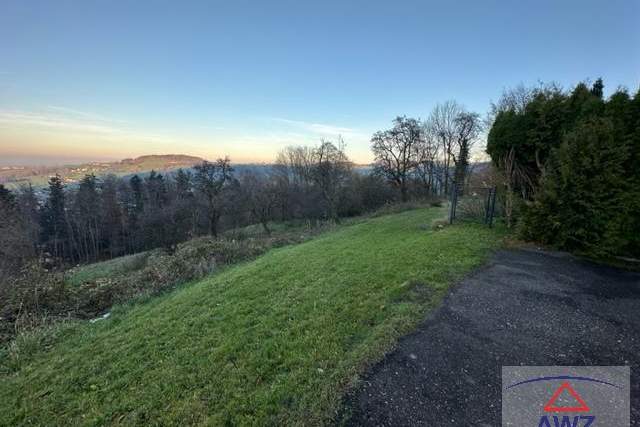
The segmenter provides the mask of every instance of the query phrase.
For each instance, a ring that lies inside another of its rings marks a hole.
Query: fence
[[[451,194],[449,209],[449,221],[452,225],[456,221],[480,221],[492,228],[497,212],[496,207],[497,189],[495,186],[491,187],[471,187],[459,188],[454,185],[454,189]]]

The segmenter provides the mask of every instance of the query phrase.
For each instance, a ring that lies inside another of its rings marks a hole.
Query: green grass
[[[80,285],[86,282],[102,278],[106,278],[123,275],[142,268],[145,264],[146,260],[150,253],[147,252],[140,253],[124,256],[105,261],[85,265],[69,270],[65,275],[65,280],[72,285]]]
[[[147,265],[147,260],[154,250],[118,257],[108,260],[79,265],[65,272],[65,281],[71,285],[77,286],[100,279],[122,276],[141,269]],[[321,222],[308,223],[302,220],[283,222],[274,222],[269,224],[271,235],[266,234],[261,224],[254,224],[240,228],[228,230],[222,236],[229,240],[239,238],[260,238],[264,239],[275,238],[288,239],[293,242],[306,240],[316,235],[337,228],[333,223]],[[363,217],[346,219],[347,224],[361,221]],[[197,238],[184,243],[185,246],[197,241]]]
[[[442,208],[431,208],[375,218],[331,232],[303,244],[273,250],[254,261],[231,267],[216,275],[147,302],[116,310],[110,319],[93,324],[83,324],[45,351],[26,359],[15,372],[0,377],[0,425],[206,424],[211,425],[318,425],[330,422],[338,409],[341,397],[363,369],[390,349],[397,338],[411,330],[427,310],[437,304],[453,281],[483,262],[502,239],[499,232],[474,224],[447,227],[440,231],[425,231],[425,226],[444,214]]]

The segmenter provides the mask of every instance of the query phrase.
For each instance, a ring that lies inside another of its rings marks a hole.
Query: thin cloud
[[[355,134],[359,133],[356,129],[326,124],[317,123],[279,118],[271,118],[272,121],[286,124],[291,126],[300,128],[308,132],[317,134],[328,135],[334,135]]]
[[[100,134],[110,134],[119,133],[118,129],[105,123],[100,121],[80,120],[76,118],[66,117],[60,114],[54,114],[43,112],[30,112],[10,110],[0,110],[0,126],[5,127],[18,127],[54,131],[83,133]]]
[[[150,143],[170,144],[176,142],[176,138],[156,133],[142,132],[125,127],[123,122],[95,114],[63,107],[49,106],[40,111],[0,110],[0,129],[22,129],[65,134],[71,136],[83,135],[99,138],[103,140],[124,141],[130,142],[134,141]]]
[[[47,110],[63,114],[69,116],[87,120],[102,122],[113,123],[124,123],[123,121],[110,118],[93,113],[60,106],[46,106]]]

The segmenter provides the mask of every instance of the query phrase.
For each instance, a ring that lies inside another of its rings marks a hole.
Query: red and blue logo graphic
[[[587,383],[597,384],[617,388],[622,388],[617,385],[610,382],[594,378],[579,376],[568,376],[548,376],[532,378],[507,386],[506,390],[536,383],[546,382],[561,383],[556,389],[554,384],[555,390],[543,407],[544,414],[541,415],[537,427],[588,427],[593,426],[596,420],[596,416],[583,397],[578,393],[576,384]]]
[[[564,382],[556,391],[551,398],[544,407],[544,412],[588,412],[591,410],[581,397],[573,388],[568,382]],[[580,405],[574,406],[557,406],[556,402],[565,390],[569,393],[569,395]]]

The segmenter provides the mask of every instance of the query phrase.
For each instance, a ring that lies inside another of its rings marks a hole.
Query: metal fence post
[[[492,190],[490,187],[489,190],[486,195],[485,200],[485,206],[483,223],[486,225],[489,221],[489,213]]]
[[[452,186],[451,198],[450,203],[451,203],[449,215],[449,224],[453,224],[455,217],[456,213],[457,197],[457,186],[455,182]]]

